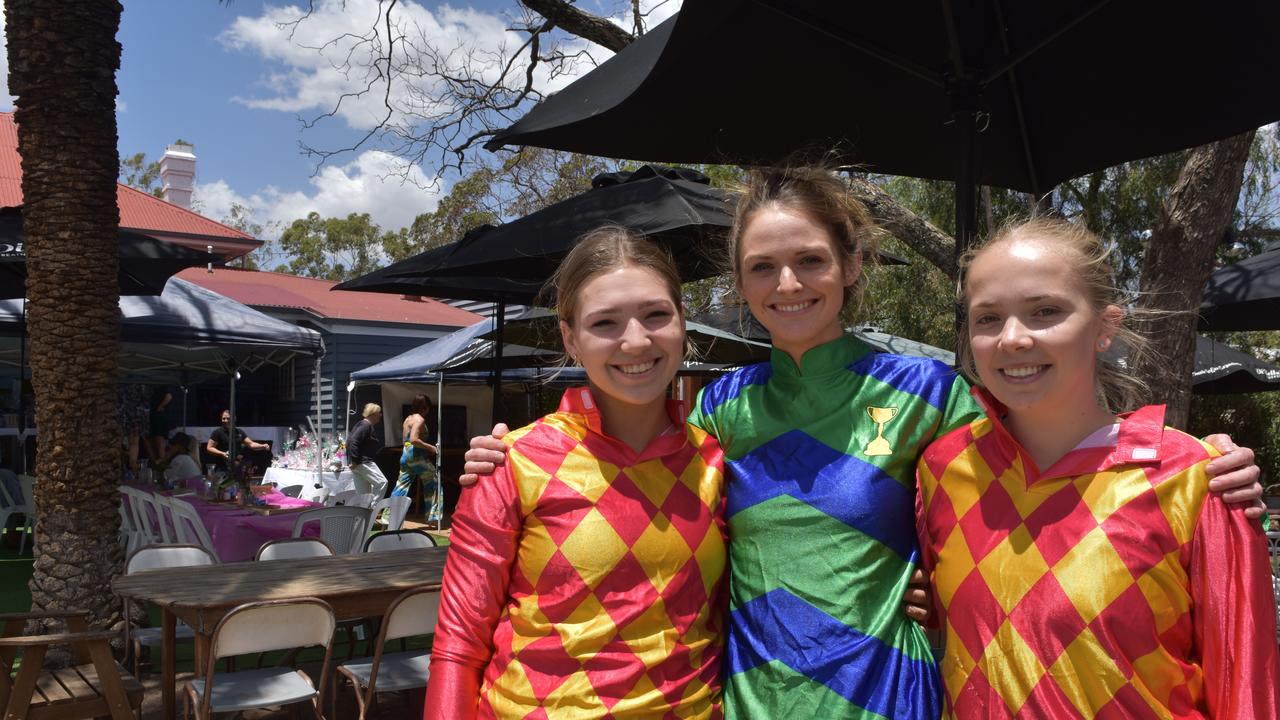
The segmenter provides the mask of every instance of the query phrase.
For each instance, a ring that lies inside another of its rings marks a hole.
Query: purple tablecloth
[[[269,516],[256,513],[232,503],[207,503],[193,494],[180,497],[193,506],[207,530],[219,560],[223,563],[253,560],[258,548],[269,540],[291,537],[294,523],[298,513],[287,513]],[[315,503],[287,496],[273,490],[261,497],[269,504],[284,507],[322,507]],[[303,529],[303,536],[319,536],[319,523],[312,523]]]

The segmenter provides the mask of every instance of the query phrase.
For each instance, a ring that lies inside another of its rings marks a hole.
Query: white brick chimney
[[[160,162],[160,174],[162,185],[162,198],[170,203],[190,210],[194,181],[196,157],[192,146],[183,144],[168,145],[164,155]]]

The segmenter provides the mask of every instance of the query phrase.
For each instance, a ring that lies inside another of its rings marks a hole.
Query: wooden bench
[[[0,707],[6,708],[2,720],[71,720],[85,718],[110,717],[114,720],[136,720],[142,702],[143,688],[137,680],[122,669],[112,656],[109,642],[119,634],[112,631],[89,631],[85,611],[51,611],[32,613],[0,614]],[[45,671],[42,666],[48,648],[54,645],[71,645],[75,666]],[[21,636],[22,629],[29,620],[62,619],[68,631],[60,634]],[[22,664],[15,679],[11,681],[10,677],[18,649],[22,649]]]

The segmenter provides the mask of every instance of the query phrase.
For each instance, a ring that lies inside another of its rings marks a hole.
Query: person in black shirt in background
[[[229,449],[232,444],[229,439],[230,414],[227,409],[221,412],[221,427],[215,428],[210,435],[206,447],[207,451],[221,467],[228,468]],[[269,445],[252,440],[241,428],[237,427],[235,433],[237,441],[236,446],[258,451],[269,450]]]
[[[377,429],[380,425],[383,413],[379,405],[371,402],[364,406],[362,413],[363,419],[356,424],[349,434],[346,443],[346,455],[354,477],[355,488],[358,493],[374,493],[377,498],[383,497],[388,482],[383,473],[374,462],[374,457],[382,447],[381,432]]]

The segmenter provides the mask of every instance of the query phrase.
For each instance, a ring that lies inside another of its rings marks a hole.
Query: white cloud
[[[221,220],[227,217],[234,203],[248,209],[253,222],[265,225],[263,239],[273,239],[290,223],[314,211],[324,217],[344,217],[351,213],[369,213],[373,220],[385,230],[395,230],[409,225],[417,215],[434,210],[441,194],[438,189],[429,189],[429,179],[416,167],[409,168],[406,180],[403,164],[389,154],[379,151],[366,151],[346,165],[326,165],[309,181],[310,187],[304,191],[286,191],[270,186],[247,195],[240,193],[222,179],[196,185],[194,196],[198,211],[210,218]]]
[[[345,93],[338,115],[351,129],[369,129],[385,116],[385,84],[365,73],[371,60],[381,52],[385,38],[384,23],[375,22],[386,3],[375,0],[317,0],[309,18],[290,25],[304,14],[299,6],[267,7],[260,16],[239,16],[220,37],[225,46],[261,57],[272,67],[260,80],[258,92],[245,94],[234,99],[250,107],[313,115],[330,111]],[[528,36],[507,30],[514,20],[505,14],[443,4],[433,10],[411,0],[396,4],[392,22],[408,44],[437,50],[434,62],[448,67],[454,75],[480,77],[492,82],[508,59],[522,46]],[[398,112],[407,109],[419,115],[446,113],[451,109],[436,104],[441,82],[419,64],[427,62],[426,55],[420,52],[401,57],[389,102]],[[542,91],[555,91],[595,66],[586,58],[569,71],[552,78],[541,65],[535,82]],[[680,0],[643,0],[642,7],[651,11],[647,21],[650,28],[679,10]],[[611,53],[575,37],[560,40],[566,55],[587,49],[596,63],[604,61]],[[629,30],[632,26],[629,2],[607,2],[603,12],[616,12],[610,19]],[[511,83],[523,82],[524,71],[519,63],[508,76]]]
[[[9,94],[7,83],[8,77],[7,36],[5,32],[6,22],[4,8],[0,6],[0,111],[8,112],[13,110],[16,98]]]

